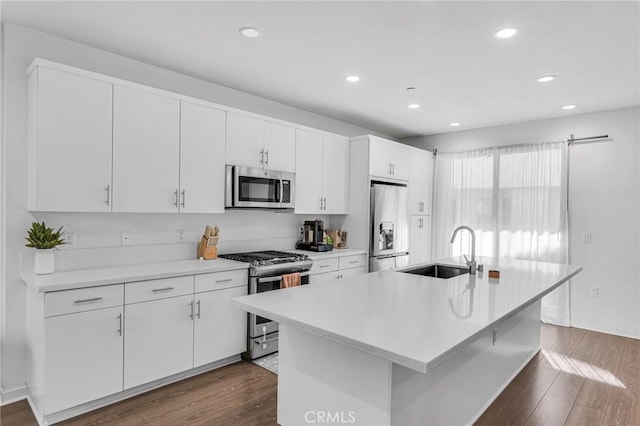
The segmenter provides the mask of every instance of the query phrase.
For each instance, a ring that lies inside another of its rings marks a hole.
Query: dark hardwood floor
[[[478,420],[477,425],[609,425],[640,426],[640,340],[625,338],[574,328],[567,328],[543,325],[541,337],[542,349],[499,396]],[[247,362],[240,362],[144,394],[72,419],[59,424],[66,425],[276,425],[277,375]],[[37,424],[24,400],[0,408],[0,426],[28,426]]]

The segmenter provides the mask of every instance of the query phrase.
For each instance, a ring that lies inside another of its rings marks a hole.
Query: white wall
[[[24,247],[24,235],[33,220],[46,221],[49,226],[64,226],[65,230],[77,233],[77,249],[62,249],[57,256],[57,270],[113,264],[195,257],[196,243],[206,224],[218,224],[221,229],[220,252],[270,248],[281,249],[293,248],[299,226],[309,217],[265,211],[232,211],[219,215],[173,214],[65,214],[41,213],[33,215],[27,212],[27,90],[26,69],[33,59],[39,57],[159,88],[348,136],[369,133],[373,131],[183,75],[15,25],[5,24],[3,28],[4,43],[3,64],[4,113],[3,122],[6,128],[2,140],[3,186],[4,207],[1,213],[6,224],[2,237],[6,250],[2,252],[1,300],[2,324],[0,389],[4,400],[23,395],[25,378],[25,291],[19,277],[21,259],[30,262],[31,252]],[[132,232],[132,246],[120,247],[120,231]],[[177,243],[177,229],[184,229],[188,235],[185,243]]]
[[[401,142],[420,147],[445,151],[457,151],[481,147],[565,140],[573,133],[576,138],[607,134],[613,138],[613,142],[605,142],[573,145],[570,149],[569,193],[570,223],[570,263],[584,266],[584,270],[571,283],[571,310],[573,326],[615,334],[640,338],[640,131],[640,107],[631,108],[502,126],[406,139]],[[584,233],[592,233],[592,244],[584,244]],[[592,297],[589,290],[594,287],[599,287],[599,297]]]

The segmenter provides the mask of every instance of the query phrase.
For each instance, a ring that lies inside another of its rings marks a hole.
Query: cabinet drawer
[[[339,268],[339,258],[330,258],[332,259],[314,260],[313,265],[310,271],[311,275],[312,274],[324,273],[332,271],[337,271]]]
[[[366,263],[366,254],[360,255],[355,255],[343,257],[339,258],[339,270],[352,268],[363,267]]]
[[[248,287],[248,271],[246,270],[238,270],[215,273],[211,273],[198,275],[195,276],[195,293],[199,293],[214,290],[243,286]]]
[[[49,317],[110,307],[122,306],[124,297],[124,284],[118,284],[116,285],[111,285],[85,288],[52,292],[45,293],[45,316]]]
[[[194,284],[194,276],[189,276],[173,277],[169,278],[128,283],[125,284],[125,304],[135,303],[140,302],[184,295],[193,294]]]

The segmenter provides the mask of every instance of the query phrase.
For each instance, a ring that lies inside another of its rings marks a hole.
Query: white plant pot
[[[54,272],[54,249],[36,249],[35,253],[34,262],[34,273],[38,275],[50,274]]]

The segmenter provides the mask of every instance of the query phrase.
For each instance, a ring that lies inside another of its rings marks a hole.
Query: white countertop
[[[484,264],[484,272],[475,276],[467,274],[448,279],[440,279],[392,271],[375,272],[316,285],[303,286],[236,298],[232,302],[245,310],[277,321],[283,324],[336,341],[418,371],[424,372],[450,354],[458,346],[466,343],[498,321],[526,307],[554,289],[582,270],[579,266],[505,259],[480,258],[477,263]],[[500,269],[501,277],[497,280],[488,278],[488,269]],[[455,259],[443,263],[462,264]]]
[[[121,283],[178,276],[191,275],[242,269],[248,269],[249,264],[225,259],[219,258],[210,260],[185,260],[137,264],[87,269],[63,271],[45,275],[36,275],[31,271],[21,272],[21,280],[39,292],[46,292]]]
[[[333,258],[349,256],[354,255],[360,255],[368,253],[366,250],[354,249],[349,248],[343,249],[338,249],[334,248],[332,251],[324,252],[317,252],[297,249],[293,250],[286,250],[289,252],[300,254],[304,254],[308,256],[313,260],[321,260]]]

